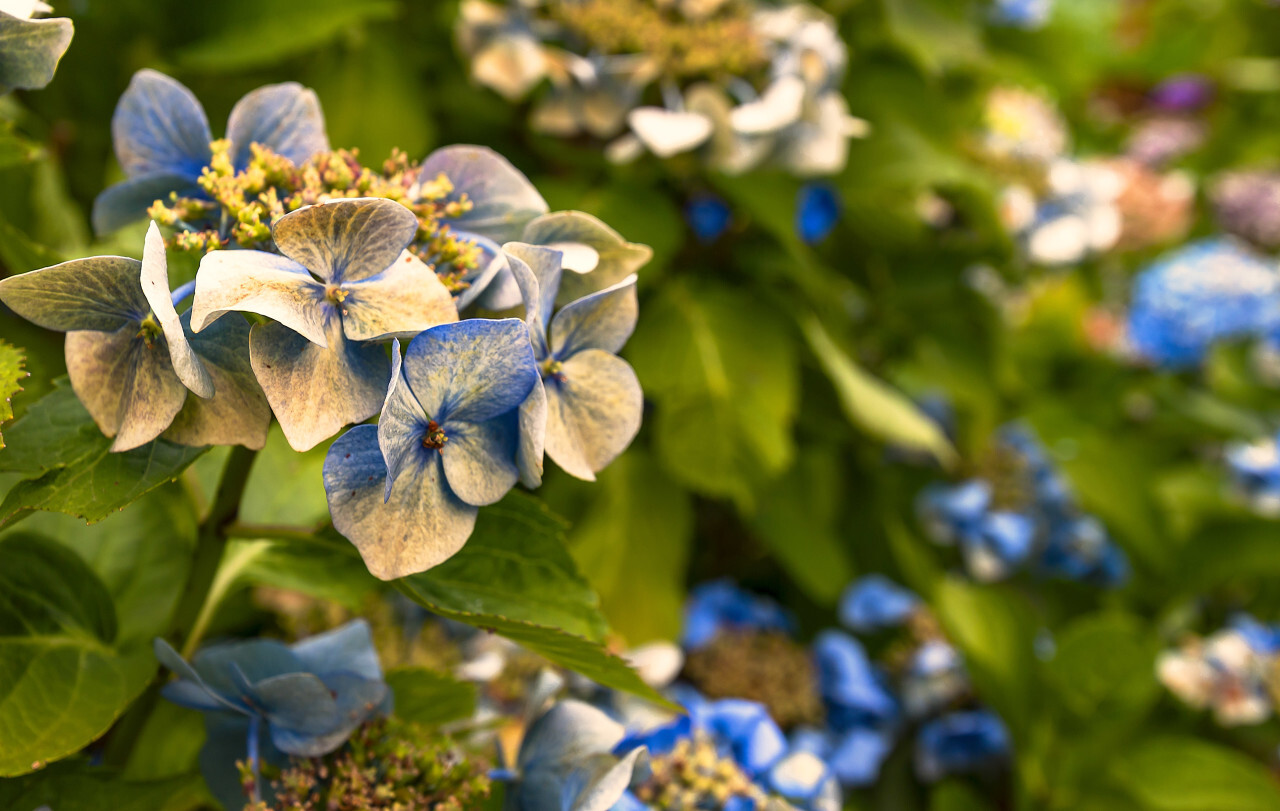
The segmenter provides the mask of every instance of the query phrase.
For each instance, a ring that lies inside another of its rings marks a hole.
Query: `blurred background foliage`
[[[1155,681],[1154,656],[1189,629],[1211,629],[1241,607],[1267,620],[1280,617],[1280,543],[1273,520],[1255,517],[1230,497],[1218,457],[1223,441],[1259,437],[1277,424],[1278,393],[1257,380],[1243,347],[1219,347],[1200,373],[1143,371],[1096,350],[1086,327],[1093,306],[1125,296],[1129,277],[1158,251],[1108,255],[1062,272],[1024,266],[997,213],[1000,182],[973,157],[987,91],[999,83],[1027,87],[1055,99],[1068,118],[1079,155],[1116,153],[1126,132],[1095,112],[1100,98],[1137,92],[1178,73],[1204,73],[1219,87],[1206,145],[1179,164],[1199,178],[1224,168],[1276,164],[1280,149],[1280,10],[1260,0],[1062,0],[1042,31],[990,27],[977,0],[827,0],[852,53],[845,90],[852,111],[872,123],[871,137],[853,143],[847,169],[829,181],[843,201],[839,226],[821,246],[806,245],[794,229],[800,181],[780,173],[712,176],[690,159],[611,166],[597,143],[531,135],[524,109],[472,84],[451,40],[455,3],[405,0],[230,0],[219,2],[64,0],[56,10],[75,19],[76,38],[49,88],[0,99],[0,262],[9,274],[92,253],[137,253],[143,226],[95,242],[87,222],[93,197],[122,175],[112,155],[109,119],[134,70],[155,67],[190,86],[217,125],[246,90],[294,79],[319,93],[332,142],[377,163],[397,147],[418,158],[443,143],[484,143],[510,158],[557,209],[587,210],[655,252],[640,276],[641,326],[625,351],[647,392],[646,423],[633,447],[592,486],[550,471],[544,497],[570,524],[570,547],[615,632],[632,645],[677,634],[688,585],[725,575],[782,600],[810,631],[830,624],[838,594],[855,575],[883,571],[924,595],[967,660],[979,693],[1009,724],[1016,754],[1007,787],[945,782],[929,790],[912,780],[907,752],[891,758],[877,787],[851,797],[853,807],[871,809],[1067,808],[1205,810],[1276,808],[1277,722],[1227,731],[1172,699]],[[922,536],[913,504],[923,484],[970,470],[997,427],[1013,419],[1032,425],[1073,484],[1083,508],[1101,518],[1133,564],[1131,582],[1115,592],[1048,580],[979,586],[952,573],[952,559]],[[168,485],[118,517],[85,530],[64,516],[38,515],[23,526],[69,539],[120,601],[164,607],[166,582],[180,583],[193,536],[187,490]],[[324,450],[297,456],[275,434],[262,457],[244,520],[309,526],[327,515],[318,476]],[[241,580],[300,589],[358,609],[370,584],[298,554],[287,561],[255,558]],[[61,338],[3,314],[3,338],[27,350],[30,377],[13,403],[19,415],[63,374]],[[681,215],[686,200],[709,191],[730,202],[733,223],[720,241],[701,245]],[[228,600],[215,623],[225,631],[259,628],[269,620],[247,600]],[[944,396],[955,409],[951,442],[911,404],[923,396]],[[947,227],[932,226],[919,212],[922,195],[941,196],[954,211]],[[974,288],[971,266],[992,267],[1008,293],[998,301]],[[131,760],[134,777],[160,777],[181,752]],[[1057,655],[1038,659],[1033,640],[1048,628]],[[156,628],[120,628],[142,640]],[[1214,232],[1202,215],[1192,235]],[[196,466],[213,472],[215,452]]]

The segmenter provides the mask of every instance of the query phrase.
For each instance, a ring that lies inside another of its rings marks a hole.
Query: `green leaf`
[[[1154,678],[1156,656],[1161,648],[1160,640],[1144,628],[1137,618],[1124,614],[1108,613],[1087,616],[1075,621],[1058,636],[1056,654],[1048,667],[1068,706],[1084,718],[1114,718],[1119,714],[1133,715],[1145,711],[1158,696],[1160,687]]]
[[[0,806],[18,811],[26,811],[44,806],[63,811],[162,811],[172,808],[189,808],[197,801],[203,791],[201,778],[196,774],[149,782],[127,781],[107,770],[95,768],[80,762],[68,762],[54,765],[45,770],[13,780],[0,781]]]
[[[0,260],[10,272],[16,274],[49,266],[63,261],[62,257],[51,250],[33,241],[24,233],[0,215]]]
[[[117,632],[115,611],[106,588],[75,553],[49,540],[19,534],[0,541],[0,653],[0,777],[23,774],[81,749],[106,731],[155,673],[156,663],[148,646],[122,653],[114,647]]]
[[[854,572],[840,537],[835,530],[837,510],[842,498],[843,477],[835,453],[820,449],[813,449],[803,453],[792,472],[769,487],[767,497],[761,498],[759,510],[752,518],[752,525],[773,556],[813,599],[832,607],[846,586],[853,580]]]
[[[394,694],[394,714],[404,720],[429,725],[438,725],[471,717],[475,711],[476,701],[476,688],[474,684],[458,681],[446,675],[421,667],[402,667],[389,670],[385,677]]]
[[[592,491],[590,507],[574,525],[569,537],[571,552],[587,579],[599,593],[604,611],[614,629],[631,645],[678,636],[685,597],[686,566],[693,529],[693,512],[689,494],[668,480],[654,460],[640,449],[632,449],[599,475],[597,483],[583,485]]]
[[[0,425],[13,418],[12,397],[23,390],[19,382],[30,375],[24,368],[25,356],[21,350],[0,339]],[[0,450],[5,447],[4,436],[0,432]]]
[[[929,807],[929,811],[985,811],[991,807],[978,795],[964,784],[956,781],[947,781],[936,786],[931,794]]]
[[[238,577],[245,582],[301,592],[310,596],[334,601],[354,611],[359,611],[367,595],[384,587],[382,582],[371,576],[359,557],[348,552],[350,545],[344,540],[328,545],[282,542],[236,542],[231,545],[227,559],[237,561],[241,567]]]
[[[322,476],[323,465],[328,446],[324,444],[307,452],[297,453],[288,444],[278,424],[273,424],[264,447],[255,457],[239,513],[239,520],[250,523],[314,527],[328,523],[329,514]]]
[[[628,351],[647,395],[659,402],[654,427],[658,456],[670,474],[703,494],[732,497],[743,505],[751,505],[758,484],[787,470],[795,456],[792,430],[798,399],[797,357],[794,341],[784,318],[746,293],[722,284],[682,283],[668,285],[646,310]]]
[[[167,481],[171,481],[207,449],[181,446],[159,440],[125,453],[110,453],[111,440],[103,435],[64,380],[54,390],[32,406],[8,431],[9,446],[0,456],[0,472],[24,473],[29,477],[15,484],[0,505],[0,522],[11,522],[17,514],[30,510],[62,512],[94,523],[121,509]]]
[[[976,8],[966,0],[883,0],[885,19],[891,38],[928,73],[939,73],[955,67],[969,67],[981,65],[986,59],[981,39],[981,31]]]
[[[599,610],[599,599],[579,572],[565,545],[565,523],[538,500],[515,490],[497,504],[481,509],[472,537],[457,555],[433,569],[401,579],[400,583],[417,601],[454,611],[509,617],[530,623],[552,627],[593,640],[602,640],[608,627]]]
[[[874,436],[905,448],[929,452],[943,464],[950,465],[956,460],[956,453],[941,428],[904,395],[861,369],[848,354],[839,348],[816,318],[809,318],[802,323],[804,335],[827,375],[834,385],[846,415],[852,423]]]
[[[302,4],[289,0],[239,0],[220,5],[218,18],[226,23],[224,28],[181,50],[178,55],[179,62],[193,69],[223,71],[269,65],[316,48],[369,20],[394,18],[398,11],[398,3],[393,0],[315,0]],[[246,33],[246,23],[252,27],[252,34]]]
[[[1239,753],[1212,743],[1190,737],[1164,736],[1136,742],[1113,766],[1112,775],[1140,804],[1141,808],[1156,811],[1268,811],[1280,807],[1280,788],[1266,767]]]

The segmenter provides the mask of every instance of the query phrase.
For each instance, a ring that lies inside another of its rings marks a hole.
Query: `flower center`
[[[325,297],[328,302],[335,305],[342,305],[345,300],[348,296],[349,292],[338,285],[332,284],[327,284],[325,291]]]
[[[148,348],[152,348],[157,338],[163,336],[163,331],[153,314],[148,314],[148,316],[140,322],[139,330],[137,336],[143,340]]]
[[[720,633],[710,644],[688,654],[683,675],[709,698],[745,698],[765,705],[774,719],[784,728],[820,721],[823,712],[816,674],[808,650],[781,633],[770,631],[729,631]]]
[[[685,739],[678,742],[670,753],[651,758],[651,774],[645,781],[633,789],[638,799],[660,808],[686,810],[723,807],[730,798],[740,797],[755,801],[754,807],[763,807],[768,797],[751,780],[734,761],[719,754],[713,741],[699,734],[693,740]]]
[[[563,363],[553,358],[549,358],[542,366],[542,377],[549,378],[561,383],[566,382],[567,378],[563,371]]]
[[[424,448],[438,450],[442,448],[448,439],[442,427],[435,420],[428,420],[427,429],[422,440],[422,444]]]

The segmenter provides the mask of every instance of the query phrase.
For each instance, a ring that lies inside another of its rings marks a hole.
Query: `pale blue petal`
[[[536,361],[540,362],[546,358],[549,353],[546,338],[546,321],[541,319],[538,303],[540,299],[540,286],[530,266],[523,260],[513,254],[504,255],[508,270],[520,291],[525,312],[524,317],[528,327]]]
[[[344,332],[349,339],[363,341],[397,337],[408,338],[430,327],[458,321],[458,312],[451,294],[432,269],[410,252],[406,251],[390,267],[372,277],[343,285],[346,296],[341,305]]]
[[[448,421],[443,426],[447,440],[440,453],[449,487],[463,501],[476,507],[496,503],[514,487],[519,477],[516,461],[519,437],[518,412],[514,410],[506,414],[478,423]]]
[[[620,758],[607,754],[599,754],[586,759],[564,777],[564,793],[570,801],[567,807],[571,811],[608,811],[619,801],[631,782],[637,759],[646,751],[642,748],[636,748]]]
[[[211,133],[203,108],[190,90],[177,81],[154,70],[146,69],[137,72],[119,101],[112,120],[112,133],[117,157],[126,174],[131,177],[160,173],[169,173],[196,180],[210,160]]]
[[[224,314],[235,310],[255,313],[271,318],[322,347],[327,345],[326,325],[333,309],[325,297],[325,286],[313,278],[304,267],[286,258],[267,252],[247,250],[218,250],[207,254],[201,259],[191,311],[191,326],[197,333]]]
[[[358,548],[371,574],[386,581],[426,570],[448,559],[463,546],[474,528],[477,509],[458,500],[447,487],[438,454],[415,456],[415,464],[407,466],[393,487],[389,499],[384,502],[384,485],[386,470],[375,426],[357,426],[338,439],[331,447],[324,465],[324,483],[335,528]]]
[[[381,345],[347,342],[339,330],[330,329],[328,348],[318,346],[278,323],[253,326],[250,338],[250,358],[254,372],[289,443],[295,450],[305,451],[337,433],[344,425],[361,422],[378,413],[384,398],[390,375],[389,363]]]
[[[517,238],[526,223],[549,210],[548,206],[531,182],[505,158],[487,147],[464,145],[455,145],[436,150],[424,160],[419,177],[422,182],[434,181],[442,172],[455,188],[450,198],[455,199],[465,194],[473,203],[472,210],[450,223],[459,229],[476,233],[500,243]]]
[[[480,257],[477,261],[476,269],[467,274],[464,278],[468,286],[457,298],[457,308],[462,311],[484,293],[501,271],[509,275],[505,256],[498,244],[477,234],[455,230],[455,234],[458,239],[474,242],[480,251]]]
[[[518,772],[526,775],[535,770],[572,762],[593,755],[611,752],[624,737],[625,728],[598,708],[576,700],[565,700],[556,704],[530,726],[521,745],[517,761]]]
[[[540,378],[519,410],[519,421],[520,441],[517,458],[517,463],[520,473],[520,483],[531,489],[541,486],[544,467],[545,441],[548,409],[544,385]]]
[[[544,380],[548,405],[545,446],[547,455],[569,474],[589,481],[627,448],[639,430],[643,412],[643,392],[634,372],[626,361],[599,349],[589,349],[578,353],[565,361],[559,374]]]
[[[390,692],[388,686],[380,680],[368,680],[349,673],[327,675],[323,682],[331,693],[336,694],[336,710],[327,729],[323,733],[311,734],[291,728],[283,724],[273,724],[271,729],[272,739],[278,748],[296,756],[317,757],[327,754],[337,749],[347,741],[358,726],[376,714]]]
[[[355,198],[335,200],[299,209],[277,220],[272,227],[273,240],[281,253],[299,263],[325,281],[335,284],[358,281],[374,276],[389,268],[415,238],[418,228],[418,218],[400,203],[385,198]]]
[[[190,333],[190,312],[182,313],[181,320],[195,353],[201,358],[213,381],[214,395],[210,398],[188,397],[182,409],[162,436],[166,440],[187,446],[240,445],[257,450],[265,445],[272,415],[270,407],[252,369],[249,352],[250,327],[242,317],[235,315],[220,319],[198,334]]]
[[[402,357],[399,342],[394,340],[392,347],[392,371],[387,393],[377,427],[377,435],[387,470],[384,500],[390,497],[391,488],[406,464],[411,462],[411,458],[429,451],[421,444],[427,430],[428,418],[404,379]]]
[[[297,673],[305,670],[301,661],[284,643],[268,639],[252,639],[204,647],[192,657],[192,666],[208,686],[224,695],[232,696],[242,694],[242,688],[236,677],[236,669],[251,683],[286,673]]]
[[[565,303],[615,284],[636,272],[651,260],[653,251],[648,245],[628,242],[615,230],[594,216],[578,211],[559,211],[540,216],[527,225],[519,239],[524,242],[556,248],[565,252],[564,266],[567,272],[562,282],[558,300]]]
[[[75,260],[13,276],[0,280],[0,300],[18,315],[46,329],[65,331],[82,330],[113,331],[146,318],[149,308],[140,285],[141,263],[133,259],[113,255]]]
[[[319,735],[333,730],[336,725],[338,704],[330,690],[316,674],[305,672],[286,673],[251,682],[240,679],[241,671],[233,666],[232,671],[240,690],[251,699],[251,706],[260,711],[271,727],[281,726],[307,735]],[[284,747],[279,747],[284,751],[290,751]],[[280,746],[278,738],[275,743]]]
[[[259,87],[240,99],[232,110],[227,127],[227,137],[232,143],[232,155],[235,167],[240,170],[248,165],[252,157],[251,144],[257,142],[297,164],[302,164],[315,154],[329,149],[322,110],[315,92],[294,82]]]
[[[381,681],[383,674],[368,622],[362,619],[357,619],[329,631],[314,635],[292,645],[291,649],[309,671],[322,675],[331,672],[346,671],[370,680]]]
[[[167,343],[173,368],[179,379],[188,389],[203,399],[214,395],[214,384],[208,372],[190,345],[171,297],[164,240],[156,223],[152,220],[145,238],[143,259],[140,279],[143,293],[162,329]]]
[[[505,263],[500,263],[492,280],[485,289],[475,298],[474,302],[479,308],[492,312],[501,312],[521,305],[522,301],[519,290],[512,276],[509,266]]]
[[[179,655],[168,642],[157,637],[153,643],[153,650],[160,663],[182,680],[164,685],[165,696],[178,703],[200,709],[225,709],[237,712],[244,712],[243,708],[227,699],[224,694],[207,685],[198,672]],[[203,698],[196,695],[193,690],[199,691]]]
[[[535,330],[545,335],[550,323],[562,276],[562,255],[560,251],[523,243],[507,243],[503,248],[509,255],[523,260],[531,271],[537,283],[535,300],[525,300],[526,318]],[[526,284],[522,289],[522,293],[528,292]],[[533,318],[529,318],[531,309]]]
[[[405,354],[404,376],[426,415],[442,424],[448,421],[481,422],[516,408],[529,395],[537,376],[526,325],[518,319],[469,319],[426,330],[411,342]]]
[[[167,171],[137,175],[110,187],[100,193],[95,200],[92,213],[92,223],[95,232],[100,235],[108,234],[144,217],[151,206],[157,201],[168,202],[171,192],[186,197],[206,197],[205,193],[191,177]]]
[[[564,360],[585,349],[597,349],[616,354],[623,347],[635,328],[638,314],[638,305],[635,287],[637,278],[633,275],[615,285],[571,303],[560,310],[550,324],[549,343],[554,357]]]
[[[70,44],[74,30],[72,20],[65,18],[41,19],[24,19],[0,12],[0,93],[16,88],[37,89],[45,87],[52,79],[61,58]]]

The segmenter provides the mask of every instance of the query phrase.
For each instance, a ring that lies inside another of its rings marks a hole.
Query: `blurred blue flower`
[[[1237,613],[1231,617],[1227,627],[1241,635],[1249,646],[1255,653],[1266,656],[1273,656],[1280,653],[1280,625],[1274,624],[1267,625],[1260,622],[1250,615],[1243,613]]]
[[[770,768],[765,781],[768,788],[784,798],[796,808],[805,811],[839,811],[842,807],[842,798],[840,786],[830,766],[819,755],[803,750],[794,750],[783,756]]]
[[[401,204],[387,199],[354,197],[305,207],[281,217],[272,224],[272,238],[282,255],[254,250],[220,250],[204,255],[198,271],[191,320],[198,333],[232,310],[256,313],[275,320],[252,328],[250,350],[253,368],[288,441],[295,450],[303,451],[334,435],[343,425],[360,422],[377,413],[386,391],[390,368],[383,347],[370,342],[410,336],[429,327],[458,320],[450,293],[426,264],[405,250],[418,233],[418,218]]]
[[[494,776],[511,781],[505,793],[504,811],[608,811],[620,801],[631,782],[637,759],[645,752],[643,747],[634,748],[619,756],[612,753],[622,741],[624,728],[597,708],[574,700],[565,700],[554,705],[528,728],[520,747],[514,774],[501,773]]]
[[[119,101],[111,124],[116,155],[128,179],[103,191],[95,201],[92,220],[97,233],[107,233],[142,217],[154,200],[167,198],[171,192],[202,198],[207,197],[197,183],[211,156],[210,144],[213,139],[203,107],[187,87],[173,79],[152,69],[138,70]],[[231,143],[231,154],[236,169],[243,169],[252,157],[251,144],[258,143],[298,164],[329,148],[323,115],[315,92],[291,82],[261,87],[244,96],[233,108],[227,124],[226,137]]]
[[[732,220],[731,210],[726,202],[718,196],[711,194],[698,194],[690,198],[685,205],[684,212],[685,219],[700,242],[709,245],[719,239],[729,227]]]
[[[1036,535],[1036,523],[1031,517],[1017,512],[998,510],[989,512],[984,516],[974,533],[959,536],[959,545],[969,572],[977,579],[988,582],[1000,580],[1009,576],[1030,558]]]
[[[707,731],[719,745],[723,755],[730,756],[750,775],[758,778],[779,761],[787,750],[787,741],[782,731],[763,705],[752,701],[731,698],[713,701],[691,711],[695,729]]]
[[[632,366],[617,356],[636,326],[638,311],[634,274],[618,283],[566,305],[552,316],[561,280],[562,251],[520,243],[507,243],[503,248],[522,295],[534,357],[540,373],[527,402],[521,408],[521,477],[528,487],[541,483],[543,451],[570,475],[590,481],[630,445],[640,427],[643,410],[643,393]]]
[[[924,717],[942,709],[969,692],[971,688],[961,655],[952,645],[940,639],[933,639],[923,643],[912,652],[901,680],[902,701],[907,714],[914,718]]]
[[[1202,240],[1165,256],[1142,272],[1136,279],[1128,325],[1129,340],[1137,355],[1154,364],[1177,369],[1198,365],[1215,341],[1269,335],[1280,331],[1280,277],[1274,265],[1228,238]]]
[[[797,197],[795,227],[800,239],[809,244],[820,243],[828,237],[838,223],[841,213],[841,203],[838,194],[834,188],[826,184],[818,183],[812,183],[802,186]]]
[[[998,24],[1031,30],[1041,28],[1049,21],[1053,8],[1053,0],[997,0],[991,11],[993,21]]]
[[[829,728],[838,733],[860,727],[890,725],[899,717],[898,702],[886,686],[884,677],[872,664],[860,642],[845,633],[837,630],[827,630],[820,633],[813,642],[813,653],[818,672],[820,692],[827,709],[827,723]]]
[[[894,742],[894,731],[888,728],[856,727],[839,733],[828,730],[800,729],[792,734],[791,749],[811,752],[826,762],[840,785],[851,788],[871,785],[878,779],[882,765],[892,749]]]
[[[1128,559],[1124,552],[1111,541],[1105,528],[1099,520],[1092,516],[1083,516],[1060,522],[1050,528],[1046,547],[1040,557],[1040,565],[1049,575],[1105,586],[1119,586],[1127,580],[1129,573]]]
[[[1004,761],[1009,753],[1010,742],[1007,730],[1002,721],[993,713],[983,710],[951,713],[929,722],[921,728],[916,743],[915,762],[918,775],[924,780],[935,781],[949,774],[972,772],[991,767]]]
[[[519,408],[538,380],[526,325],[518,319],[471,319],[425,330],[411,342],[401,358],[398,341],[393,346],[391,381],[378,424],[353,427],[330,447],[324,466],[324,484],[335,528],[356,545],[371,573],[382,579],[392,579],[431,568],[455,554],[471,534],[479,507],[498,502],[518,480]]]
[[[945,544],[954,544],[959,538],[976,533],[991,504],[992,490],[990,483],[980,479],[973,479],[957,485],[934,484],[925,488],[917,500],[917,511],[926,530],[935,542]]]
[[[165,640],[155,640],[156,658],[179,677],[164,686],[162,694],[170,701],[205,713],[207,740],[201,755],[201,769],[212,791],[227,808],[240,808],[245,802],[235,761],[249,759],[256,773],[262,759],[280,765],[287,755],[315,757],[334,751],[348,739],[356,727],[377,714],[390,712],[392,695],[384,680],[368,624],[358,619],[332,631],[317,635],[290,646],[271,640],[254,640],[209,646],[196,653],[189,665]]]
[[[696,649],[707,645],[720,633],[726,631],[770,631],[791,632],[793,624],[788,614],[773,600],[755,595],[741,589],[726,578],[702,584],[693,589],[685,608],[681,644],[687,649]]]
[[[920,599],[913,593],[897,585],[884,576],[873,574],[862,578],[847,587],[840,600],[839,609],[840,620],[846,627],[861,633],[871,632],[899,625],[906,621],[920,605]]]
[[[1235,487],[1258,513],[1269,516],[1280,515],[1280,436],[1270,436],[1248,443],[1233,443],[1227,446],[1224,455],[1226,465]]]

